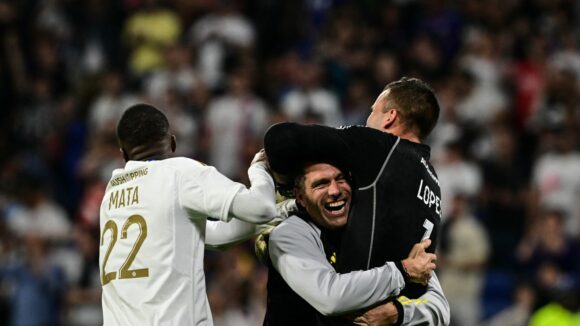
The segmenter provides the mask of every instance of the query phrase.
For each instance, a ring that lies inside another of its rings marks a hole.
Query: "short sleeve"
[[[191,217],[198,218],[214,217],[224,221],[229,221],[229,209],[236,194],[246,186],[231,180],[222,174],[213,167],[200,164],[194,169],[186,169],[182,170],[180,175],[179,200],[180,205],[187,210]]]

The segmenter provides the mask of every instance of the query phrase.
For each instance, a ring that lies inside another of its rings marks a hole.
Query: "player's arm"
[[[434,272],[428,284],[426,293],[417,299],[410,299],[403,296],[390,300],[386,303],[368,310],[359,316],[354,318],[353,322],[358,325],[383,325],[387,324],[400,325],[449,325],[450,321],[450,309],[439,282]]]
[[[272,125],[264,135],[264,147],[266,151],[270,165],[275,172],[282,174],[288,174],[293,173],[295,168],[300,166],[303,162],[311,161],[313,158],[341,166],[345,164],[338,164],[337,160],[342,160],[347,159],[349,146],[341,136],[338,129],[320,125],[303,125],[295,123],[286,122]]]
[[[276,217],[267,223],[263,224],[256,224],[243,221],[238,219],[234,219],[229,222],[225,222],[217,220],[208,220],[206,224],[206,232],[205,245],[206,249],[215,250],[224,250],[236,244],[249,239],[265,231],[274,227],[289,216],[290,213],[296,211],[297,207],[294,199],[288,199],[276,204]]]
[[[233,221],[228,222],[207,220],[206,229],[205,248],[212,250],[224,250],[234,245],[249,239],[254,236],[271,227],[269,224],[258,224],[250,223],[236,219],[231,220]]]
[[[264,137],[264,145],[270,165],[273,171],[279,174],[292,174],[306,162],[313,161],[323,161],[348,170],[359,180],[363,183],[367,183],[373,181],[383,162],[385,157],[395,142],[397,138],[371,128],[356,126],[339,129],[326,126],[313,124],[305,125],[295,123],[285,122],[271,126],[267,131]]]
[[[231,180],[211,166],[198,166],[194,168],[185,169],[180,176],[179,202],[189,213],[192,218],[204,218],[211,216],[227,222],[234,217],[250,223],[265,223],[276,217],[275,192],[274,182],[268,170],[265,162],[256,162],[248,168],[248,174],[251,184],[249,188],[242,184]]]
[[[420,297],[420,302],[408,299],[398,298],[398,302],[402,303],[403,311],[403,318],[402,325],[418,325],[422,324],[437,325],[449,325],[450,321],[450,309],[449,304],[444,294],[438,279],[434,272],[428,284],[427,291],[424,295]]]
[[[334,315],[364,308],[398,294],[405,284],[404,278],[393,263],[387,263],[383,266],[364,271],[357,271],[344,274],[338,274],[326,259],[318,231],[303,221],[295,219],[289,223],[283,223],[271,232],[269,243],[269,252],[272,264],[291,288],[317,310],[325,315]]]
[[[251,184],[250,188],[242,188],[235,196],[230,207],[229,212],[230,217],[234,217],[250,223],[265,223],[276,217],[275,196],[275,187],[274,182],[265,162],[257,162],[252,164],[248,170],[248,176]]]

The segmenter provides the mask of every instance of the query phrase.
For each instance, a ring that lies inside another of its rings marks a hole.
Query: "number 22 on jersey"
[[[143,216],[139,215],[131,215],[126,221],[122,227],[121,232],[121,240],[127,239],[127,231],[131,225],[136,224],[139,228],[140,232],[129,254],[119,270],[119,275],[118,279],[127,279],[149,277],[149,268],[135,269],[131,270],[130,267],[134,260],[147,236],[147,223]],[[110,230],[111,235],[111,239],[103,260],[103,264],[101,268],[101,281],[103,286],[116,279],[117,277],[117,271],[112,271],[107,273],[105,269],[110,255],[117,241],[118,235],[118,225],[112,220],[110,220],[105,223],[101,236],[101,247],[104,243],[105,234]]]

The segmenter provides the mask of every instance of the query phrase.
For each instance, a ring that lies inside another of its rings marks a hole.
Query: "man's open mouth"
[[[346,201],[344,200],[340,200],[338,201],[325,204],[325,208],[330,214],[335,215],[341,215],[345,213]]]

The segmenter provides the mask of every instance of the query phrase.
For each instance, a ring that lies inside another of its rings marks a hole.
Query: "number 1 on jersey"
[[[423,226],[425,229],[425,231],[422,237],[421,241],[428,239],[429,239],[434,227],[434,224],[430,221],[427,219],[425,219]]]

